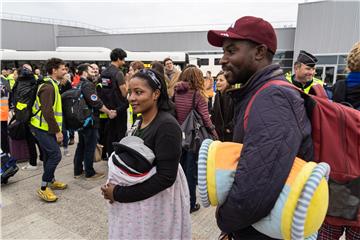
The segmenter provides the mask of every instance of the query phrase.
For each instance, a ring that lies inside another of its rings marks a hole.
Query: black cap
[[[309,53],[303,50],[300,50],[300,52],[297,58],[297,60],[296,62],[302,63],[310,67],[314,67],[318,60],[316,57]]]

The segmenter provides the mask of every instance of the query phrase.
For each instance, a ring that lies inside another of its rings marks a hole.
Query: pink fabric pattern
[[[176,181],[172,186],[146,200],[129,203],[123,203],[115,202],[109,205],[109,239],[191,239],[191,226],[189,193],[186,178],[180,164],[179,166]],[[113,164],[111,156],[108,161],[109,171],[108,182],[124,186],[128,186],[143,182],[156,173],[156,167],[153,167],[149,173],[142,177],[133,177],[128,175]]]

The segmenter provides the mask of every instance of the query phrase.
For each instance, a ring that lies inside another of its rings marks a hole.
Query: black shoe
[[[75,143],[73,138],[72,137],[69,141],[68,145],[73,145]]]
[[[193,209],[192,207],[190,210],[190,214],[191,213],[198,211],[200,208],[200,204],[198,203],[196,203]]]

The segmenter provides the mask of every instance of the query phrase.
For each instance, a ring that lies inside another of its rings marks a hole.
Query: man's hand
[[[110,205],[111,204],[115,201],[113,195],[113,193],[115,185],[111,183],[108,183],[102,186],[101,187],[102,195],[105,197],[103,198],[109,200]]]
[[[58,143],[61,143],[63,140],[63,135],[61,131],[59,132],[57,132],[56,135],[56,139]]]
[[[110,110],[110,112],[108,114],[109,118],[112,119],[116,118],[117,114],[116,110]]]

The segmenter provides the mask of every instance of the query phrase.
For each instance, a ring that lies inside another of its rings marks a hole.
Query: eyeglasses
[[[160,81],[152,71],[145,69],[141,69],[139,72],[143,74],[145,74],[150,77],[153,82],[155,83],[159,90],[160,88],[161,90],[161,83]]]

